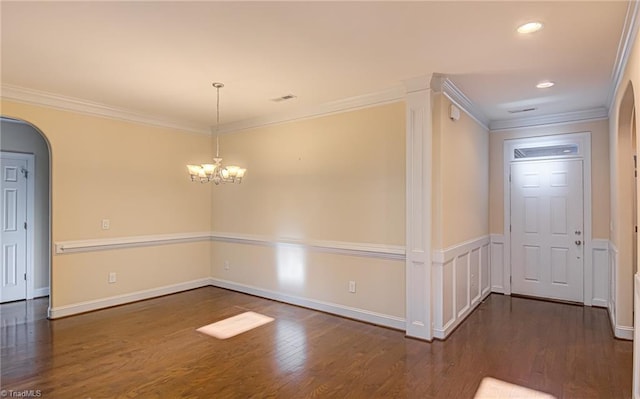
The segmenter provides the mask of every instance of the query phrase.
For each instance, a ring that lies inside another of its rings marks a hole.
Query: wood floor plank
[[[46,299],[0,305],[1,334],[0,381],[2,389],[17,391],[39,389],[45,398],[436,398],[472,398],[484,377],[491,377],[551,394],[558,398],[631,398],[632,343],[613,339],[606,310],[496,295],[491,296],[445,341],[426,342],[405,338],[403,332],[392,330],[218,288],[207,287],[182,293],[52,321],[46,319]],[[273,322],[226,340],[219,340],[197,332],[197,328],[246,311],[252,311],[276,318]]]

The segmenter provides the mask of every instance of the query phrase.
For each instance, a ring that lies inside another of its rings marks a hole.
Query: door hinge
[[[21,168],[21,172],[26,180],[27,178],[28,180],[28,176],[29,172],[26,168]]]
[[[512,180],[511,174],[509,174],[509,182],[513,181]]]
[[[27,279],[27,275],[28,274],[24,273],[24,278],[25,282]]]
[[[25,220],[24,224],[24,228],[26,231],[27,227],[27,223]]]

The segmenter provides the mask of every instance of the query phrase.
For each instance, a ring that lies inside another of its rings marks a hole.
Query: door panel
[[[2,249],[0,271],[0,302],[19,300],[26,298],[26,233],[25,224],[26,220],[27,192],[26,179],[22,172],[27,169],[27,161],[23,159],[15,159],[8,155],[2,154],[0,161],[2,193],[0,197],[0,220]]]
[[[512,293],[572,301],[583,302],[583,180],[582,160],[573,159],[521,162],[512,162],[511,167],[511,215]]]

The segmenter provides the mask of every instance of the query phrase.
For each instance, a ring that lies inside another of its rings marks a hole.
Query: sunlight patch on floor
[[[556,399],[555,396],[528,388],[489,377],[484,377],[473,399]]]
[[[270,317],[253,312],[246,312],[199,328],[198,327],[197,331],[214,337],[220,339],[226,339],[258,327],[273,321],[274,319]]]

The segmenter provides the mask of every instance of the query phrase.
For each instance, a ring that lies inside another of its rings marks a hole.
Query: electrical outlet
[[[117,276],[115,272],[110,272],[108,278],[108,283],[112,284],[117,282]]]
[[[230,270],[230,265],[229,261],[225,261],[224,264],[224,269],[226,270]]]
[[[355,293],[356,291],[356,282],[354,281],[349,281],[349,292],[351,293]]]
[[[101,224],[103,230],[107,230],[110,229],[110,220],[108,219],[102,219]]]

